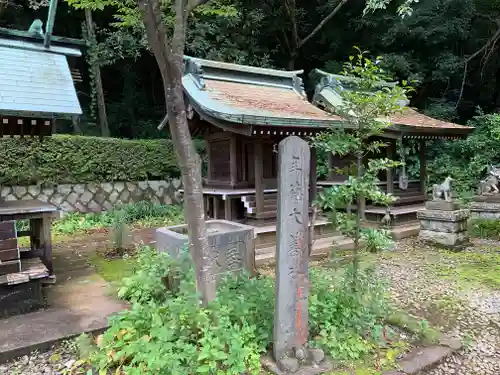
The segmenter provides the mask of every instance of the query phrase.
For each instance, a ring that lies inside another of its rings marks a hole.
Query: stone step
[[[330,236],[328,237],[320,238],[315,241],[313,245],[313,249],[311,255],[311,259],[316,259],[328,256],[331,252],[333,247],[338,250],[349,250],[353,248],[353,241],[347,237],[341,236]],[[271,246],[266,248],[256,249],[255,263],[257,267],[265,265],[271,265],[275,263],[276,246]]]

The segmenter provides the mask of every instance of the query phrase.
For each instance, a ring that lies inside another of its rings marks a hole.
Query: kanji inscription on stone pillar
[[[285,357],[295,357],[296,352],[305,352],[308,340],[308,299],[309,291],[308,268],[308,196],[310,157],[310,150],[308,144],[297,136],[289,136],[279,144],[277,245],[276,288],[276,305],[274,325],[274,336],[273,355],[279,366],[279,360]]]

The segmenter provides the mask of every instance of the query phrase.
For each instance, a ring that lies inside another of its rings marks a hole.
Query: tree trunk
[[[215,280],[210,279],[211,264],[205,225],[205,213],[203,204],[201,159],[197,152],[190,135],[184,101],[184,93],[182,83],[182,70],[183,61],[179,61],[174,69],[175,76],[164,80],[164,87],[170,132],[181,172],[184,192],[184,210],[187,221],[191,255],[197,269],[197,289],[202,294],[204,304],[215,298]],[[163,68],[162,75],[168,77],[167,68]]]
[[[189,245],[196,272],[196,285],[204,304],[215,298],[215,280],[212,276],[212,269],[214,262],[211,256],[206,235],[202,188],[201,159],[197,153],[190,134],[187,118],[182,80],[184,69],[184,54],[187,17],[190,7],[184,0],[176,0],[175,4],[176,14],[175,26],[172,39],[168,40],[167,31],[162,20],[160,5],[157,0],[138,0],[138,4],[143,16],[149,43],[157,61],[163,80],[168,121],[174,148],[181,172],[184,191],[184,208],[188,229]],[[202,3],[198,0],[196,4]]]
[[[98,114],[100,127],[101,131],[101,136],[106,137],[110,137],[110,132],[107,119],[106,107],[101,75],[100,67],[97,63],[90,67],[93,72],[94,76],[94,83],[96,91],[96,98],[98,110]],[[96,39],[93,20],[92,19],[92,11],[89,9],[85,9],[85,16],[87,27],[88,39],[92,41],[92,43],[96,43]]]

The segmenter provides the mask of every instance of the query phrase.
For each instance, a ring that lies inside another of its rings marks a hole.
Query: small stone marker
[[[426,201],[426,209],[416,213],[420,223],[419,239],[423,241],[433,243],[454,249],[460,248],[469,242],[469,238],[467,230],[467,220],[470,215],[470,211],[466,209],[460,209],[457,203],[449,201],[440,200]]]
[[[297,136],[290,136],[279,143],[278,192],[278,204],[276,272],[276,301],[274,323],[273,346],[273,361],[262,361],[268,370],[276,374],[317,374],[332,370],[330,364],[324,361],[324,353],[319,349],[311,349],[307,347],[309,334],[308,325],[308,307],[309,283],[308,264],[309,260],[308,243],[308,226],[309,222],[308,203],[309,174],[310,162],[310,150],[308,144]]]

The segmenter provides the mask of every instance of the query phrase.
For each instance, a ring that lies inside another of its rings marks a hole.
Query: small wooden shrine
[[[277,190],[277,144],[288,135],[307,137],[331,127],[344,127],[343,119],[335,114],[335,77],[325,74],[317,88],[313,105],[307,100],[302,80],[299,76],[303,71],[283,71],[245,66],[186,57],[185,75],[183,80],[192,134],[205,137],[208,160],[208,171],[203,190],[207,217],[230,220],[275,219],[277,214],[276,194]],[[418,139],[422,140],[445,137],[465,137],[472,129],[467,127],[435,120],[410,109],[405,115],[392,119],[394,124],[384,135],[391,143],[386,155],[394,159],[396,139]],[[411,181],[405,192],[395,189],[394,172],[389,170],[385,179],[388,191],[400,197],[398,204],[404,206],[420,204],[425,200],[425,161],[422,152],[420,181]],[[327,181],[316,182],[316,156],[312,149],[310,185],[310,196],[315,197],[317,185],[325,186],[344,183],[346,176],[337,175],[332,171],[349,163],[349,158],[341,159],[330,158],[331,172]]]
[[[44,34],[41,20],[36,20],[28,32],[1,29],[0,34],[7,37],[0,37],[0,136],[21,137],[30,136],[43,138],[52,134],[54,122],[61,119],[71,119],[82,114],[67,57],[81,57],[80,50],[60,45],[51,44],[56,2],[51,1],[47,26]],[[45,302],[41,287],[41,280],[48,279],[53,281],[51,222],[59,213],[57,207],[39,200],[5,201],[0,200],[0,298],[3,302],[0,311],[0,318],[35,310],[44,306]],[[14,222],[21,220],[29,220],[29,230],[18,231]],[[30,248],[21,249],[18,242],[18,237],[30,237]]]

